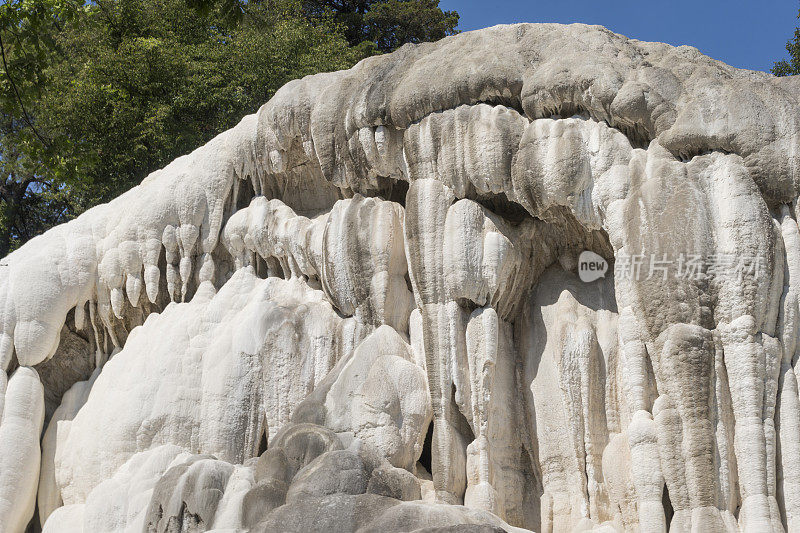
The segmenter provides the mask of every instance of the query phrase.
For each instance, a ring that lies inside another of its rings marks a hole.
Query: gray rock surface
[[[353,533],[368,524],[385,510],[399,504],[397,500],[372,494],[351,495],[345,494],[332,494],[326,496],[308,498],[280,507],[271,513],[254,527],[252,531],[281,531],[287,533],[325,533],[333,531],[344,533]]]
[[[183,463],[168,469],[155,486],[145,518],[145,530],[149,533],[170,533],[176,531],[194,532],[207,531],[213,523],[217,508],[222,498],[228,481],[233,471],[232,465],[210,457],[196,456]]]
[[[366,492],[370,474],[359,456],[348,450],[329,451],[321,455],[298,472],[294,478],[286,497],[287,502],[291,503],[310,496],[319,497],[339,493],[355,495]]]
[[[324,427],[308,423],[288,424],[272,439],[270,446],[282,450],[282,456],[279,451],[276,458],[269,457],[265,460],[276,469],[283,469],[283,457],[287,462],[287,471],[285,479],[292,479],[302,469],[327,452],[341,450],[343,447],[341,442],[334,432]],[[264,468],[269,471],[268,465],[264,464]]]
[[[407,470],[395,467],[387,466],[383,466],[373,470],[366,488],[367,493],[375,494],[385,496],[404,501],[411,501],[421,499],[421,493],[420,484],[417,478]]]
[[[242,518],[241,525],[248,529],[253,528],[262,518],[270,513],[275,509],[284,505],[286,501],[288,486],[285,482],[274,479],[266,479],[260,481],[247,492],[242,503]]]

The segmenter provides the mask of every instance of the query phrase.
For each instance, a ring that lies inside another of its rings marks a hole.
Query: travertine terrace
[[[800,531],[800,399],[796,375],[800,327],[800,79],[736,69],[702,55],[694,48],[635,41],[593,25],[522,24],[470,32],[365,60],[347,71],[316,75],[287,84],[253,116],[149,177],[131,191],[33,239],[0,263],[0,531],[17,533],[35,519],[49,532],[246,531],[440,531]],[[585,283],[578,276],[578,255],[588,249],[611,264],[605,277]]]

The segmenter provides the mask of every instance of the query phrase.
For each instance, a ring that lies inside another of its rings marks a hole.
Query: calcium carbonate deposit
[[[0,531],[20,533],[34,520],[47,533],[236,531],[275,532],[515,531],[800,532],[800,399],[797,380],[800,326],[800,79],[732,68],[689,48],[630,40],[597,26],[536,24],[492,27],[366,59],[351,69],[294,80],[239,125],[152,175],[125,194],[33,239],[0,262]],[[582,282],[579,270],[597,272]]]

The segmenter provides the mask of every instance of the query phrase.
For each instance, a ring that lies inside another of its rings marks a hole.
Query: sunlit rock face
[[[308,531],[800,531],[800,399],[797,380],[800,320],[800,236],[797,201],[800,183],[800,80],[734,69],[688,48],[629,40],[599,27],[548,25],[497,26],[363,60],[351,70],[294,80],[239,125],[152,175],[126,194],[34,239],[0,263],[0,531],[21,532],[35,519],[47,532]],[[583,251],[606,265],[587,272]]]

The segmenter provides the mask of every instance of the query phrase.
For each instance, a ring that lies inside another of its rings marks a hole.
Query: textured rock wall
[[[797,224],[800,175],[800,80],[733,69],[692,49],[630,40],[599,27],[544,25],[494,26],[364,60],[348,71],[316,75],[286,84],[257,114],[149,177],[128,193],[34,239],[0,262],[0,530],[23,531],[36,510],[45,531],[410,531],[424,529],[575,531],[800,531],[800,399],[796,377],[800,312],[800,231]],[[579,253],[590,250],[611,264],[605,277],[586,283],[578,277]]]

